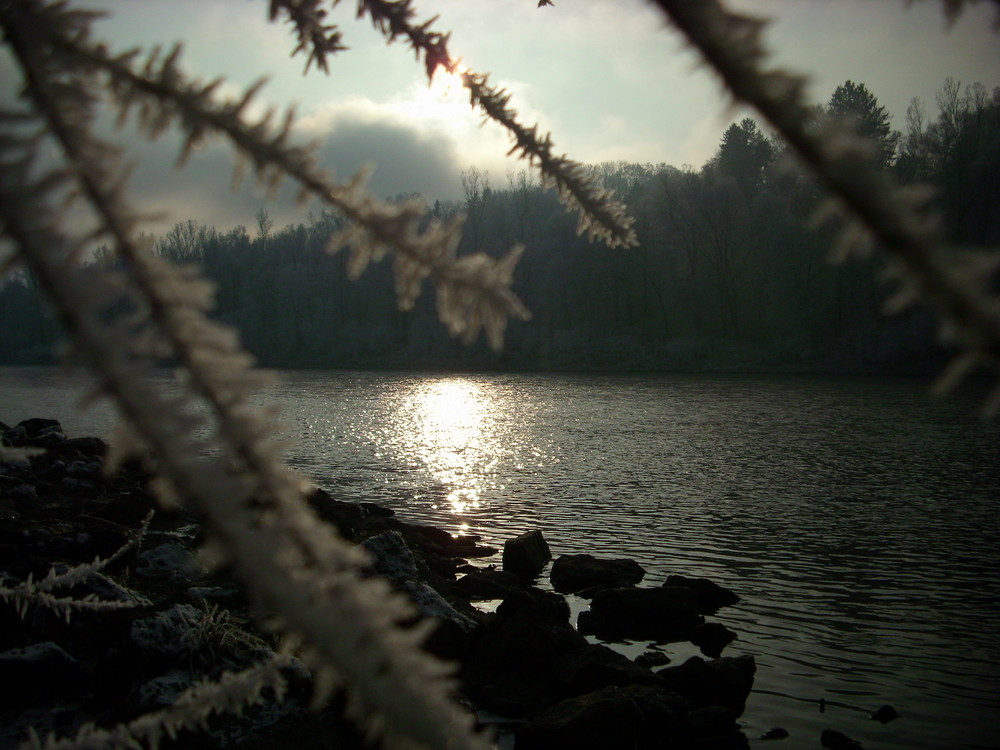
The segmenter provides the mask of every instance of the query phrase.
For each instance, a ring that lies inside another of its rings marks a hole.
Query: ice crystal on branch
[[[602,241],[610,247],[630,247],[637,244],[632,218],[624,205],[613,200],[613,193],[596,186],[587,174],[585,166],[570,159],[565,155],[555,155],[550,133],[539,137],[537,125],[529,128],[518,122],[516,112],[509,106],[510,93],[490,87],[486,74],[465,70],[461,74],[464,86],[469,90],[471,106],[481,110],[487,120],[496,122],[507,130],[514,142],[510,152],[528,160],[530,164],[540,170],[545,188],[554,188],[565,206],[579,214],[578,233],[585,233],[589,239]],[[439,66],[453,73],[460,72],[450,56],[447,49],[448,35],[432,30],[434,19],[418,24],[412,22],[416,15],[411,0],[359,0],[359,15],[369,14],[374,24],[390,42],[400,37],[406,38],[418,57],[422,56],[430,79]]]

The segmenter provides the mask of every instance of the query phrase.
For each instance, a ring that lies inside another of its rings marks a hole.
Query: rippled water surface
[[[931,401],[920,383],[895,379],[738,377],[509,375],[469,376],[314,372],[286,374],[260,401],[283,403],[292,463],[340,498],[381,502],[414,519],[480,534],[493,545],[527,529],[543,528],[554,554],[577,552],[634,557],[648,570],[647,583],[659,584],[670,573],[706,576],[738,592],[744,601],[717,616],[740,635],[726,655],[753,654],[758,662],[757,685],[742,721],[751,739],[776,724],[789,728],[795,747],[817,747],[821,729],[837,728],[873,748],[1000,748],[1000,427],[977,420],[967,399]],[[106,430],[107,412],[71,415],[76,382],[40,371],[0,369],[0,419],[10,422],[29,416],[55,416],[75,434]],[[884,726],[866,718],[882,704],[893,704],[903,718]],[[694,652],[669,645],[675,664]]]

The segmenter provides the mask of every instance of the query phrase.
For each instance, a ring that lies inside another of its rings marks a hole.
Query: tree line
[[[330,235],[344,226],[343,218],[330,211],[309,214],[308,221],[277,230],[263,208],[254,227],[222,231],[190,221],[181,222],[155,241],[158,252],[172,260],[200,264],[216,286],[216,317],[238,328],[246,347],[267,367],[479,367],[539,369],[677,369],[906,371],[938,369],[942,360],[930,316],[914,310],[892,318],[881,313],[887,292],[878,260],[857,257],[840,264],[828,263],[833,226],[802,229],[827,201],[821,186],[794,167],[786,146],[747,117],[725,129],[714,156],[699,169],[615,161],[592,166],[595,177],[627,204],[636,221],[638,247],[613,251],[576,236],[574,218],[526,172],[508,173],[501,182],[474,166],[462,173],[463,199],[435,203],[431,215],[443,219],[462,211],[468,217],[459,250],[501,256],[516,242],[528,246],[516,272],[514,288],[533,314],[532,321],[511,323],[504,350],[497,354],[481,343],[468,348],[450,339],[436,319],[433,295],[420,296],[415,310],[402,314],[395,305],[389,266],[377,263],[354,282],[345,255],[324,252]],[[849,118],[870,139],[878,160],[900,183],[933,185],[930,205],[939,210],[955,244],[994,248],[1000,243],[1000,90],[947,79],[936,97],[937,117],[928,117],[925,102],[912,100],[902,132],[892,129],[890,115],[864,84],[847,81],[836,89],[823,109],[828,116]],[[0,362],[49,362],[59,334],[28,274],[9,277],[0,290]]]

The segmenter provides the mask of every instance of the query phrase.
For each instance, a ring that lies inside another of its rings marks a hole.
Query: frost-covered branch
[[[54,568],[50,569],[46,576],[36,581],[30,573],[26,580],[10,587],[0,586],[0,599],[12,603],[19,616],[23,619],[30,605],[40,606],[56,613],[68,623],[74,610],[105,610],[138,607],[138,601],[115,601],[103,600],[95,594],[88,594],[82,597],[67,597],[55,595],[53,591],[60,588],[68,588],[84,582],[87,577],[101,571],[134,547],[145,534],[154,514],[150,511],[138,529],[127,542],[107,558],[97,557],[91,562],[70,567],[61,572]]]
[[[510,93],[490,86],[487,75],[463,69],[452,59],[447,50],[448,35],[432,30],[434,19],[418,24],[412,20],[417,16],[410,0],[359,0],[359,15],[368,14],[374,24],[390,42],[401,37],[406,39],[418,57],[423,57],[429,79],[439,67],[453,73],[460,73],[464,86],[468,89],[472,106],[481,110],[486,118],[503,126],[515,141],[510,152],[526,159],[541,172],[544,186],[555,188],[560,199],[567,208],[578,213],[578,233],[584,233],[592,240],[600,240],[610,247],[630,247],[637,244],[632,218],[624,205],[613,200],[613,193],[596,185],[587,173],[586,167],[564,155],[555,155],[550,134],[539,135],[537,125],[528,127],[519,122],[515,111],[509,105]]]
[[[417,200],[392,205],[378,200],[364,186],[363,174],[346,184],[338,183],[316,166],[313,149],[291,143],[293,116],[289,110],[279,126],[272,126],[273,112],[252,124],[245,123],[244,113],[258,89],[253,86],[238,99],[219,103],[214,95],[218,81],[206,84],[188,79],[178,67],[178,48],[164,58],[152,54],[141,67],[135,63],[136,53],[113,56],[102,46],[63,36],[52,40],[68,57],[108,76],[110,89],[116,97],[123,119],[132,108],[138,108],[140,125],[151,138],[176,123],[186,132],[182,159],[208,135],[220,134],[232,143],[243,160],[252,163],[258,179],[273,191],[284,178],[296,181],[302,197],[316,197],[352,220],[355,225],[331,241],[331,249],[351,246],[353,274],[360,273],[368,263],[393,252],[397,291],[401,308],[410,309],[425,278],[432,278],[437,288],[440,317],[453,333],[471,341],[482,327],[494,349],[501,346],[507,318],[528,319],[529,313],[511,289],[512,269],[523,251],[517,247],[499,261],[482,254],[459,259],[456,254],[462,223],[460,217],[445,223],[435,220],[425,224],[425,207]]]
[[[314,62],[322,72],[329,72],[328,56],[347,49],[341,43],[342,37],[336,25],[326,23],[327,11],[322,8],[323,0],[270,0],[269,17],[273,23],[283,13],[294,27],[299,42],[292,54],[306,53],[307,58],[305,73]]]
[[[42,739],[33,733],[18,750],[116,750],[122,748],[158,747],[164,738],[175,739],[184,730],[205,730],[212,715],[228,713],[241,714],[245,708],[273,699],[282,701],[287,685],[280,670],[292,663],[290,658],[283,655],[276,655],[266,661],[238,673],[224,672],[217,681],[200,681],[184,691],[170,707],[147,713],[132,721],[105,729],[89,724],[82,726],[75,736],[60,739],[50,735]],[[264,695],[268,688],[274,696]]]
[[[198,276],[190,276],[151,256],[133,237],[136,220],[124,199],[116,153],[89,132],[94,90],[104,90],[93,66],[84,66],[65,50],[88,45],[88,16],[40,1],[0,5],[4,36],[23,72],[28,98],[63,154],[66,166],[37,180],[32,171],[38,138],[0,138],[0,221],[23,261],[47,293],[78,351],[153,455],[163,482],[205,517],[220,549],[242,578],[263,625],[302,641],[307,659],[325,683],[335,680],[347,688],[352,715],[379,737],[437,748],[485,748],[486,742],[472,731],[472,719],[450,701],[447,668],[418,648],[426,631],[400,627],[412,614],[407,604],[382,581],[363,579],[357,571],[365,556],[322,523],[302,500],[298,479],[281,464],[265,423],[247,403],[254,378],[232,335],[204,318],[212,292]],[[56,226],[55,189],[76,191],[84,197],[123,263],[122,271],[86,269],[78,261],[85,239],[70,239]],[[175,395],[164,395],[142,376],[146,367],[131,338],[138,328],[153,328],[180,362],[188,388]],[[196,107],[179,112],[162,105],[166,97],[142,101],[145,126],[155,132],[183,115],[190,138],[213,126]],[[195,435],[196,394],[211,407],[223,460],[203,460],[207,444]],[[255,131],[230,111],[227,115],[255,153],[284,142],[259,123]],[[105,306],[123,292],[145,309],[123,321],[107,318]],[[171,79],[172,63],[162,66],[159,85],[180,95],[181,80]],[[266,165],[280,171],[289,165]]]

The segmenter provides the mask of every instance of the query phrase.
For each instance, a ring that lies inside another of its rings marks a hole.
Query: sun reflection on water
[[[418,439],[410,446],[440,485],[444,496],[442,509],[462,520],[484,504],[483,491],[495,470],[498,446],[490,428],[490,399],[484,389],[473,381],[459,378],[451,378],[427,383],[413,393],[414,420],[418,429]]]

